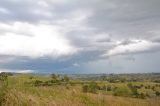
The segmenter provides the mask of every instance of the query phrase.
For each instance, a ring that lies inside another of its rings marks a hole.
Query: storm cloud
[[[160,72],[159,68],[160,64],[160,12],[159,14],[160,6],[160,0],[88,0],[84,1],[80,0],[35,0],[37,1],[29,0],[0,0],[0,69],[4,71],[28,72],[49,73],[107,73],[144,72]]]

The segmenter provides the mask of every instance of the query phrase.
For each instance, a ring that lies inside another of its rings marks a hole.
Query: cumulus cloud
[[[64,55],[68,55],[72,54],[76,52],[76,50],[63,35],[63,33],[57,28],[59,27],[48,25],[42,25],[44,24],[36,25],[29,24],[27,23],[16,22],[12,24],[14,25],[9,25],[5,24],[1,25],[0,26],[4,28],[4,30],[8,30],[10,31],[6,31],[5,34],[1,35],[0,38],[0,54],[3,55],[25,56],[26,56],[34,58],[48,56],[54,57]],[[28,36],[28,32],[30,36]]]
[[[124,44],[124,42],[119,42],[121,43],[117,45],[117,46],[110,50],[105,54],[102,56],[109,56],[118,55],[127,54],[138,53],[150,51],[154,51],[154,49],[156,49],[160,47],[160,44],[158,43],[148,41],[144,40],[132,40],[130,41],[131,43]]]

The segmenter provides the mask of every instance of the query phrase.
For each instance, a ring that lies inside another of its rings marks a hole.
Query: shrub
[[[71,87],[72,86],[75,86],[76,84],[72,82],[70,82]]]
[[[138,97],[142,99],[146,98],[145,97],[145,94],[144,93],[140,93]]]
[[[152,90],[155,91],[155,86],[154,87],[153,85]]]
[[[33,79],[35,77],[31,76],[30,75],[29,79]]]
[[[151,96],[147,93],[146,92],[146,97],[150,97]]]
[[[64,75],[64,81],[69,82],[70,78],[66,75]]]
[[[106,90],[107,89],[106,85],[103,85],[102,88],[102,90]]]
[[[89,85],[89,92],[94,93],[98,92],[97,91],[98,86],[96,82],[91,82]]]
[[[67,89],[70,89],[69,85],[65,85],[66,90]]]
[[[6,85],[3,81],[3,85],[1,82],[0,91],[0,106],[3,106],[3,102],[5,101],[5,96],[7,92],[7,86],[8,88],[7,83]]]
[[[148,89],[152,88],[150,87],[152,86],[148,85]]]
[[[160,92],[158,91],[155,92],[156,96],[160,96]]]
[[[57,78],[56,74],[51,74],[51,76],[53,80],[57,80]]]
[[[127,85],[130,89],[132,93],[131,93],[134,97],[138,97],[138,93],[137,88],[140,88],[136,86],[131,85],[133,84],[132,83],[128,83]]]
[[[5,101],[5,96],[7,92],[8,88],[8,82],[7,77],[8,79],[8,74],[3,72],[1,73],[0,74],[0,106],[3,106],[3,102]]]
[[[117,96],[130,96],[131,92],[130,91],[127,87],[119,87],[121,88],[117,88],[114,92],[114,95]]]
[[[85,93],[89,92],[88,91],[88,87],[89,89],[88,85],[83,85],[82,91]]]
[[[6,81],[8,77],[9,76],[5,73],[0,73],[0,80],[2,81]]]
[[[155,80],[152,82],[159,83],[160,83],[160,80]]]
[[[49,81],[45,81],[45,83],[44,81],[42,85],[45,86],[51,86],[53,84]]]
[[[133,86],[134,88],[141,89],[141,86],[138,86],[137,85]]]
[[[111,83],[117,83],[117,79],[115,78],[110,78],[107,80]]]
[[[143,87],[145,85],[142,84],[139,86]]]
[[[138,94],[137,88],[132,87],[131,89],[132,93],[132,95],[136,96],[137,98]]]
[[[120,78],[120,80],[122,83],[126,82],[126,78]]]
[[[40,86],[44,83],[42,81],[38,80],[37,79],[34,83],[35,86]]]
[[[132,83],[128,83],[127,86],[130,88],[133,86]]]
[[[111,91],[112,90],[110,85],[107,86],[107,91]]]

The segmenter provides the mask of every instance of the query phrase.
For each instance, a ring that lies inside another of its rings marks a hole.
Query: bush
[[[150,87],[152,86],[148,85],[148,89],[152,88]]]
[[[133,86],[134,88],[141,89],[141,86],[138,86],[137,85]]]
[[[158,91],[155,92],[156,96],[160,96],[160,92]]]
[[[89,85],[89,92],[94,93],[98,92],[97,91],[98,86],[96,82],[91,82]]]
[[[103,85],[102,88],[102,90],[106,90],[107,89],[106,85]]]
[[[137,88],[132,87],[131,89],[132,93],[132,95],[136,96],[137,98],[138,93]]]
[[[69,85],[65,85],[66,90],[67,89],[70,89]]]
[[[136,86],[131,85],[133,84],[132,83],[128,83],[127,85],[130,89],[132,93],[131,93],[134,97],[138,97],[138,92],[137,88],[140,88]]]
[[[6,81],[8,77],[9,76],[5,73],[0,73],[0,80],[2,81]]]
[[[110,85],[107,86],[107,91],[111,91],[112,90]]]
[[[33,79],[35,77],[31,76],[30,75],[29,79]]]
[[[64,75],[64,81],[69,82],[70,78],[66,75]]]
[[[56,74],[51,74],[51,76],[53,80],[57,80],[57,78]]]
[[[0,82],[0,106],[3,106],[3,102],[5,101],[5,96],[8,90],[8,85],[6,81],[2,81],[4,82]]]
[[[117,96],[130,96],[131,92],[130,91],[127,87],[119,87],[121,88],[117,88],[114,92],[114,95]]]
[[[154,87],[153,85],[152,90],[155,91],[155,86]]]
[[[117,83],[118,82],[116,78],[112,78],[112,77],[107,80],[111,83]]]
[[[141,86],[140,84],[141,88],[145,85],[141,84]]]
[[[120,78],[120,80],[122,83],[126,82],[126,78]]]
[[[45,86],[51,86],[52,85],[51,81],[45,81],[45,83],[44,81],[42,85]]]
[[[41,86],[43,83],[43,81],[37,80],[34,82],[35,87],[36,86]]]
[[[160,80],[155,80],[152,82],[159,83],[160,83]]]
[[[87,92],[93,93],[97,93],[97,90],[101,87],[98,86],[96,82],[93,82],[89,83],[89,85],[83,85],[82,90],[82,91],[86,93]]]
[[[88,91],[88,87],[89,89],[88,85],[83,85],[82,91],[85,93],[89,92]]]
[[[129,88],[133,87],[132,83],[128,83],[127,85]]]
[[[138,97],[142,99],[146,98],[145,97],[145,94],[144,93],[140,93]]]

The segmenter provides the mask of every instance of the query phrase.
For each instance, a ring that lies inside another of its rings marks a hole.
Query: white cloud
[[[0,73],[3,72],[7,72],[20,73],[26,73],[24,74],[28,73],[32,73],[36,71],[32,70],[12,70],[4,69],[0,69]]]
[[[46,1],[40,0],[39,2],[38,0],[38,5],[45,7],[48,7],[48,3]]]
[[[15,72],[19,73],[32,73],[36,71],[33,70],[22,70],[18,71]]]
[[[34,58],[46,56],[50,56],[55,57],[63,55],[68,55],[72,54],[76,52],[76,49],[71,45],[70,44],[69,40],[63,36],[66,34],[62,32],[58,26],[51,25],[47,24],[42,24],[36,25],[25,23],[18,22],[14,22],[14,24],[12,25],[6,24],[2,24],[1,22],[0,26],[4,31],[5,32],[4,34],[0,36],[0,55],[7,55],[22,56],[26,56]]]
[[[160,47],[160,44],[158,43],[156,43],[144,40],[131,40],[132,43],[130,43],[126,45],[124,45],[120,43],[114,48],[110,50],[105,54],[102,56],[111,56],[125,54],[132,53],[136,53],[140,52],[149,51],[153,49],[153,48]]]
[[[92,14],[92,12],[88,10],[74,10],[74,11],[69,13],[64,19],[60,19],[55,22],[57,24],[61,26],[63,26],[64,30],[64,31],[68,32],[76,30],[86,31],[87,30],[93,29],[92,27],[88,27],[86,23],[88,17],[89,18]]]
[[[74,63],[73,65],[74,67],[78,67],[81,66],[77,63]]]
[[[7,9],[3,8],[0,7],[0,13],[8,14],[9,12]]]
[[[66,55],[71,55],[77,52],[81,48],[75,48],[70,42],[66,35],[66,33],[67,33],[73,30],[85,30],[88,28],[85,23],[86,18],[90,16],[92,14],[88,11],[89,12],[84,12],[79,10],[75,10],[69,14],[69,16],[64,19],[60,19],[52,22],[53,21],[48,21],[44,23],[42,22],[38,24],[32,24],[25,22],[14,22],[9,24],[0,22],[0,34],[1,32],[0,39],[0,55],[6,55],[23,56],[27,56],[33,58],[48,56],[54,57]],[[36,14],[40,13],[38,10]]]
[[[32,11],[33,13],[37,15],[41,15],[48,17],[52,17],[53,15],[51,12],[44,10],[37,9],[36,11],[36,9]],[[42,14],[42,13],[43,13],[44,14]]]

